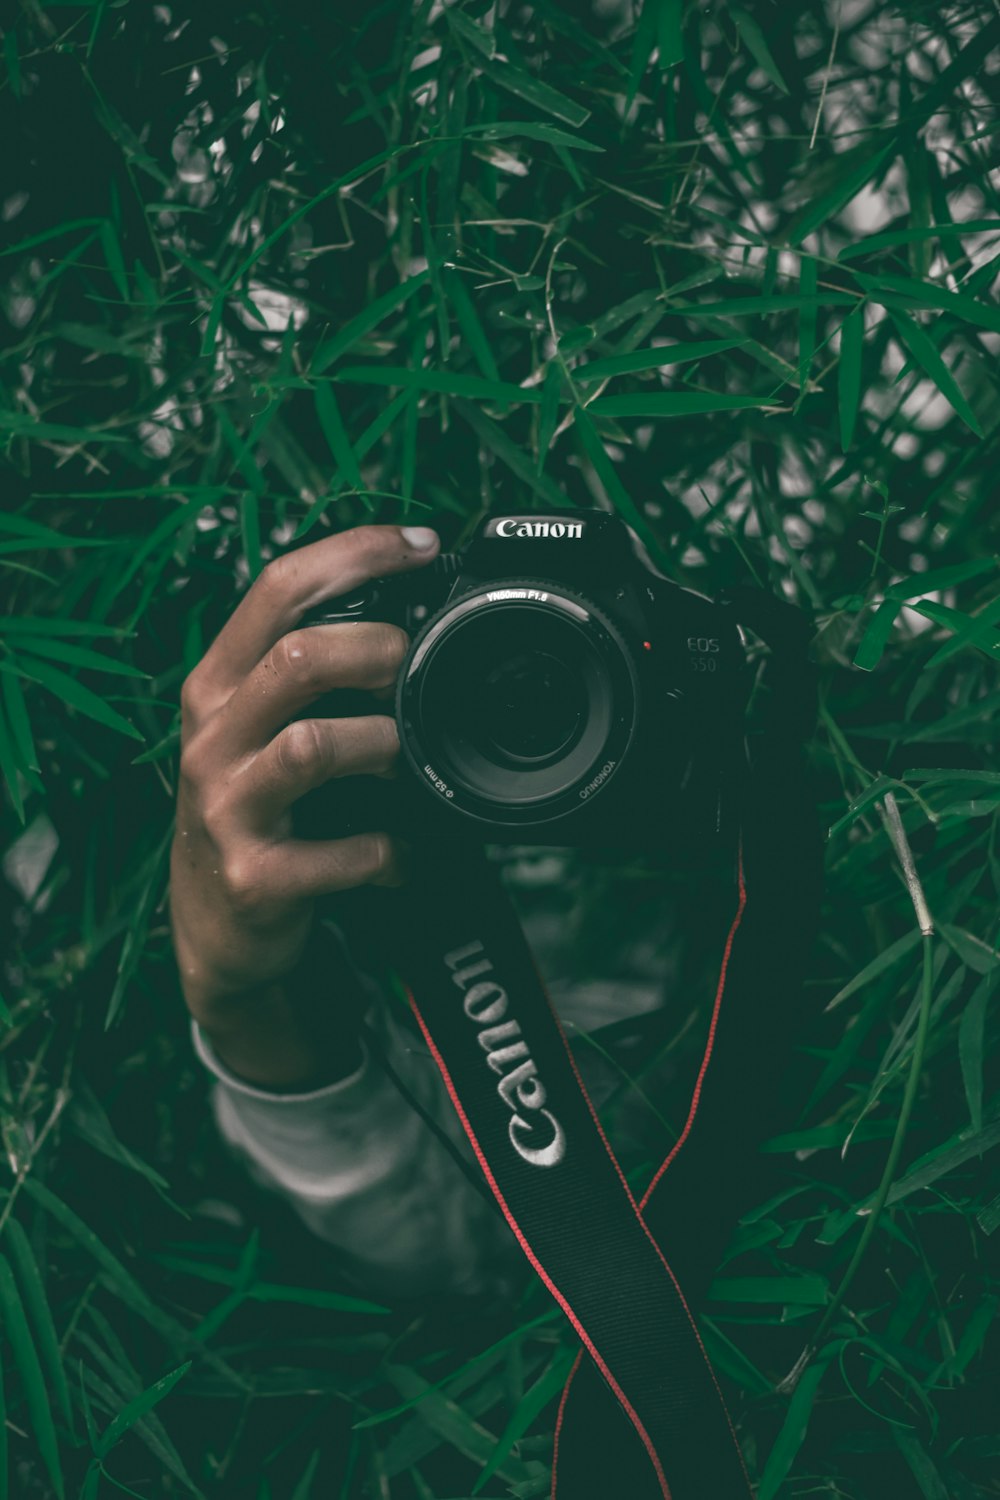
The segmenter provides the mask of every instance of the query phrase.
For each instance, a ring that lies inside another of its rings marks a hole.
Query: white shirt
[[[363,1045],[363,1061],[352,1075],[307,1093],[274,1093],[246,1082],[225,1067],[196,1023],[191,1022],[195,1052],[216,1080],[211,1099],[218,1130],[258,1183],[284,1196],[310,1230],[339,1251],[346,1271],[369,1294],[394,1297],[440,1293],[474,1293],[505,1280],[518,1258],[513,1236],[493,1206],[486,1185],[477,1193],[453,1156],[400,1092],[369,1046]],[[394,1020],[388,999],[373,990],[367,1024],[393,1071],[470,1163],[472,1155],[436,1067],[421,1038]],[[607,1022],[651,1011],[661,1004],[661,980],[642,978],[568,986],[557,979],[549,983],[549,992],[571,1041]],[[598,1103],[619,1080],[594,1051],[575,1045],[591,1097]],[[541,963],[554,946],[543,922],[526,924]]]

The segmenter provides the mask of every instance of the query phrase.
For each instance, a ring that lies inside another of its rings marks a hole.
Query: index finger
[[[426,564],[439,552],[438,535],[430,528],[367,525],[353,528],[283,555],[267,565],[218,635],[194,673],[205,696],[218,702],[227,698],[281,636],[292,630],[305,611],[383,574],[400,572]]]

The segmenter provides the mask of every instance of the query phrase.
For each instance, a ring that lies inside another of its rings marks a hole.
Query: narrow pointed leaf
[[[920,367],[977,437],[983,437],[982,429],[954,375],[945,362],[938,348],[922,326],[904,312],[890,309],[889,315],[902,343]]]
[[[577,1356],[577,1350],[572,1348],[561,1352],[528,1390],[513,1413],[498,1440],[491,1456],[479,1475],[471,1493],[477,1496],[497,1471],[521,1437],[525,1435],[549,1402],[555,1399],[563,1388]]]
[[[896,137],[892,137],[874,151],[867,145],[851,153],[851,160],[842,164],[842,170],[835,183],[817,197],[796,218],[787,237],[789,245],[795,247],[816,230],[844,209],[882,168],[897,147]]]
[[[741,6],[730,5],[730,10],[738,26],[741,37],[758,66],[783,94],[788,94],[789,90],[773,57],[764,32],[758,21]]]
[[[19,762],[16,739],[13,731],[7,720],[2,703],[0,703],[0,769],[16,816],[22,825],[25,820],[24,803],[20,788],[19,775],[25,773],[25,768]]]
[[[105,726],[130,737],[141,741],[143,737],[137,729],[93,692],[68,674],[26,654],[20,657],[20,668],[23,676],[42,685],[73,708]]]
[[[429,279],[428,271],[421,271],[377,298],[343,326],[341,330],[320,345],[311,363],[311,373],[316,376],[328,369],[333,362],[381,324],[386,317],[406,304]]]
[[[834,1009],[856,992],[872,981],[912,951],[920,941],[920,931],[913,930],[885,948],[873,959],[836,994],[826,1007],[828,1011]]]
[[[815,1402],[822,1382],[835,1351],[829,1348],[803,1372],[792,1394],[782,1427],[767,1459],[757,1493],[757,1500],[775,1500],[806,1437]]]
[[[101,1437],[97,1449],[98,1457],[104,1458],[129,1428],[164,1399],[191,1368],[190,1360],[161,1378],[135,1399],[127,1404],[111,1423]]]
[[[558,422],[560,393],[562,382],[562,373],[558,361],[554,359],[548,364],[542,389],[542,404],[539,416],[538,437],[538,454],[537,467],[539,474],[543,470]]]
[[[808,379],[815,350],[817,319],[816,291],[817,283],[817,268],[815,258],[804,254],[800,259],[800,289],[802,304],[799,314],[799,383],[804,389]]]
[[[683,10],[683,0],[645,0],[657,10],[657,32],[658,60],[661,71],[665,71],[684,60],[684,46],[682,32]]]
[[[901,601],[886,597],[877,607],[862,638],[854,659],[855,666],[866,671],[871,671],[877,666],[887,646],[896,620],[902,607]]]
[[[67,1427],[72,1430],[73,1422],[68,1386],[57,1336],[42,1277],[28,1238],[20,1222],[11,1216],[5,1225],[4,1242],[13,1267],[24,1307],[33,1330],[40,1363],[58,1403]]]
[[[988,1004],[995,985],[995,975],[986,975],[981,981],[967,1003],[961,1017],[959,1032],[959,1055],[964,1088],[969,1111],[971,1129],[976,1132],[982,1130],[983,1116],[985,1025]]]
[[[484,59],[483,70],[487,78],[541,110],[575,127],[581,127],[590,116],[590,111],[574,102],[541,79],[508,62],[495,59]]]
[[[625,354],[592,361],[573,371],[573,379],[581,383],[609,378],[622,374],[664,368],[705,358],[746,344],[746,339],[720,339],[687,342],[636,350]]]
[[[119,675],[141,680],[149,680],[149,675],[131,664],[84,647],[77,646],[39,633],[26,638],[30,650],[34,655],[53,659],[67,664],[114,675]]]
[[[841,446],[846,453],[852,446],[861,393],[862,352],[864,333],[863,311],[860,307],[849,313],[841,325],[841,338],[838,385],[838,394]]]
[[[649,394],[602,396],[589,403],[587,409],[595,414],[613,417],[645,417],[678,418],[724,411],[773,408],[775,404],[764,397],[757,397],[708,392],[672,391]]]
[[[39,1451],[58,1499],[63,1500],[65,1492],[58,1443],[44,1380],[19,1293],[9,1262],[0,1254],[0,1317],[20,1375],[31,1425]]]

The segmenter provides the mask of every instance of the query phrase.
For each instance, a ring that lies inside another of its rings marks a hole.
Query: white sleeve
[[[340,1250],[347,1272],[372,1295],[411,1297],[427,1293],[474,1293],[493,1283],[514,1242],[490,1204],[469,1182],[454,1159],[363,1044],[363,1059],[355,1074],[308,1093],[273,1093],[245,1082],[225,1067],[196,1023],[191,1022],[195,1052],[216,1079],[212,1104],[220,1133],[260,1184],[283,1194],[311,1231]],[[382,1005],[373,1020],[392,1069],[454,1142],[461,1134],[432,1058],[416,1051]]]

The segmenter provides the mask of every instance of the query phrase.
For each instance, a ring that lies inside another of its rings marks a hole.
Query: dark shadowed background
[[[769,1146],[775,1190],[736,1229],[706,1310],[706,1333],[762,1500],[780,1496],[964,1500],[1000,1494],[996,1313],[1000,1306],[997,1051],[1000,574],[997,565],[1000,22],[994,4],[787,0],[410,4],[105,0],[75,6],[24,0],[7,10],[0,106],[3,506],[0,518],[0,768],[3,774],[2,1172],[0,1495],[295,1500],[545,1495],[557,1382],[570,1340],[527,1278],[513,1304],[378,1311],[350,1298],[328,1253],[247,1183],[216,1142],[173,968],[164,906],[181,681],[244,589],[275,551],[366,519],[432,521],[454,546],[486,505],[612,505],[640,533],[667,574],[706,593],[754,582],[801,604],[814,619],[821,713],[812,752],[827,838],[827,905],[806,991],[800,1065],[810,1099]],[[530,855],[520,884],[553,891],[580,978],[601,970],[632,917],[657,910],[651,872]],[[915,911],[880,810],[892,792],[936,923],[924,970]],[[859,1266],[851,1266],[878,1185],[887,1199]],[[670,1044],[689,1057],[697,1029],[683,1010]]]

